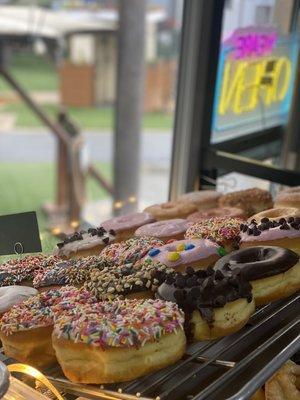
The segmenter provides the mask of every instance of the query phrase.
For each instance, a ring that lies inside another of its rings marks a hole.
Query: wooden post
[[[145,42],[145,24],[146,0],[123,0],[120,2],[118,46],[117,87],[116,116],[114,142],[114,199],[117,205],[122,205],[122,208],[114,208],[115,214],[122,214],[127,212],[134,211],[137,205],[134,199],[138,197],[138,186],[140,167],[140,147],[141,125],[143,106],[144,68],[145,60],[144,54]]]

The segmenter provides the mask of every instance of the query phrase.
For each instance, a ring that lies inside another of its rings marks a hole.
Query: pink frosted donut
[[[112,230],[116,235],[116,240],[119,241],[126,240],[132,237],[137,228],[150,223],[155,222],[155,220],[149,213],[145,212],[140,212],[138,213],[133,213],[121,216],[116,217],[105,221],[101,224],[107,231]]]
[[[178,271],[184,271],[186,267],[191,266],[196,270],[199,269],[205,269],[212,264],[219,258],[220,246],[207,239],[187,239],[183,240],[174,241],[158,248],[154,248],[149,251],[146,258],[150,258],[167,266],[175,268]]]
[[[164,220],[144,225],[135,231],[135,236],[148,236],[155,237],[162,240],[166,242],[171,239],[175,239],[179,240],[184,238],[184,235],[189,225],[186,219],[171,219],[169,220]]]

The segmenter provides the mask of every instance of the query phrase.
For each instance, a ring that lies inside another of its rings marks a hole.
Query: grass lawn
[[[113,129],[114,123],[113,119],[114,117],[112,107],[93,108],[73,107],[68,107],[69,113],[73,120],[83,129],[93,129],[97,130],[106,129],[108,130]],[[16,104],[10,104],[1,109],[6,112],[14,113],[17,116],[16,125],[22,127],[38,127],[43,125],[28,108],[25,104],[21,103]],[[144,114],[143,123],[143,128],[154,129],[171,130],[172,126],[172,116],[167,114],[159,113],[149,113]],[[44,105],[43,107],[54,119],[57,114],[58,108],[56,105]]]
[[[46,220],[41,210],[41,206],[45,201],[54,200],[54,187],[55,182],[54,165],[45,163],[31,163],[27,164],[7,163],[0,163],[0,175],[1,187],[6,189],[1,191],[0,198],[0,215],[29,211],[37,211],[39,226],[42,237],[43,251],[47,252],[52,250],[57,240],[46,231]],[[107,195],[105,191],[99,187],[95,181],[89,179],[87,187],[88,198],[94,200],[103,198]],[[102,171],[107,177],[111,176],[110,168],[109,164],[98,164]]]
[[[12,56],[9,67],[13,75],[23,87],[29,91],[42,92],[57,91],[59,86],[57,70],[53,63],[45,58],[36,56],[35,54],[19,53]],[[105,129],[113,129],[114,123],[114,112],[113,107],[94,107],[90,108],[80,107],[69,107],[70,114],[82,129],[94,129],[98,130]],[[3,105],[0,111],[14,113],[16,116],[16,125],[22,127],[38,127],[43,125],[22,102],[14,104]],[[144,114],[143,121],[143,128],[166,130],[171,130],[173,118],[170,114],[157,112]],[[55,118],[59,106],[47,104],[43,106],[47,112]],[[4,94],[10,90],[6,83],[0,77],[0,94]]]

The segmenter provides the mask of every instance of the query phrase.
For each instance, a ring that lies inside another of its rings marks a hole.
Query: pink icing
[[[103,229],[109,230],[111,229],[117,232],[124,231],[124,230],[137,228],[143,225],[153,222],[155,222],[155,220],[149,213],[143,212],[139,212],[141,213],[133,213],[122,216],[117,217],[107,220],[100,224],[105,228]]]
[[[207,239],[187,239],[183,240],[174,241],[163,246],[159,247],[160,252],[156,255],[152,257],[148,256],[149,257],[156,261],[158,261],[167,266],[171,267],[175,267],[184,264],[189,264],[208,257],[213,255],[217,255],[219,246],[211,241]],[[168,252],[177,252],[180,254],[180,258],[176,261],[172,261],[168,260]],[[189,250],[178,251],[177,248],[181,244],[186,244],[184,245],[193,244],[195,247]]]
[[[267,241],[285,238],[295,238],[300,237],[300,230],[292,229],[292,228],[288,230],[280,229],[280,227],[276,227],[260,232],[262,233],[258,236],[250,235],[245,232],[241,232],[240,236],[241,238],[241,242],[263,241]]]
[[[163,237],[176,236],[185,232],[190,224],[184,219],[171,219],[169,220],[165,220],[147,224],[137,229],[135,233],[136,236],[152,236],[160,238]]]

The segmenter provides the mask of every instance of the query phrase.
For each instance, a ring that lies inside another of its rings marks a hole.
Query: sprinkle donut
[[[4,349],[6,355],[19,361],[40,368],[56,362],[55,356],[51,341],[51,337],[55,315],[59,315],[63,311],[71,311],[80,303],[84,304],[97,301],[89,292],[66,286],[59,290],[52,290],[36,295],[21,303],[14,306],[7,312],[3,316],[0,322],[0,336]]]
[[[116,241],[123,241],[128,239],[132,237],[137,228],[149,223],[155,222],[155,220],[149,213],[145,212],[139,212],[137,213],[131,213],[126,215],[120,216],[104,221],[101,225],[107,230],[112,230],[116,235]]]
[[[85,257],[93,255],[98,255],[103,248],[114,241],[116,236],[113,230],[106,231],[102,226],[97,228],[91,228],[85,231],[76,232],[70,236],[66,237],[63,242],[57,243],[57,247],[54,252],[55,255],[59,257],[64,259]]]
[[[184,238],[184,234],[188,228],[188,224],[187,220],[183,219],[171,219],[167,220],[164,220],[145,225],[137,229],[134,235],[138,237],[143,236],[148,236],[155,237],[165,242],[169,241],[171,239],[179,240]]]
[[[173,273],[173,269],[149,259],[135,263],[134,265],[130,264],[118,266],[111,266],[101,269],[94,268],[89,273],[89,275],[86,279],[84,286],[85,289],[92,292],[99,300],[105,300],[117,298],[151,298],[158,288],[159,284],[163,282],[167,274]]]
[[[152,215],[156,220],[179,219],[185,219],[189,215],[197,211],[197,207],[193,203],[181,201],[171,201],[166,203],[156,204],[148,207],[144,210]]]
[[[257,213],[273,207],[273,202],[271,194],[268,191],[257,188],[251,188],[253,189],[248,189],[230,193],[224,195],[220,198],[218,203],[220,207],[237,207],[243,209],[248,217]]]
[[[211,241],[206,239],[186,239],[184,240],[174,241],[158,248],[154,248],[149,251],[147,258],[150,258],[155,261],[176,269],[178,271],[183,271],[187,266],[191,266],[197,269],[202,269],[206,268],[213,263],[219,258],[219,246]]]
[[[79,308],[76,314],[70,315],[66,313],[56,320],[53,335],[53,344],[58,361],[66,377],[74,382],[92,384],[110,383],[128,381],[158,370],[167,366],[179,360],[185,352],[186,340],[183,329],[184,317],[176,304],[159,300],[118,300],[110,302],[104,302]]]
[[[188,221],[193,223],[218,217],[225,218],[238,218],[245,219],[246,217],[245,213],[242,209],[234,207],[221,207],[217,208],[213,208],[209,210],[205,211],[201,211],[196,213],[194,213],[187,217]]]
[[[240,235],[240,224],[244,221],[236,218],[213,218],[211,219],[202,221],[194,224],[189,227],[185,235],[187,239],[195,238],[204,239],[208,239],[215,242],[225,250],[221,256],[234,249],[237,249],[239,245]]]
[[[115,243],[106,247],[101,253],[101,258],[104,258],[106,261],[114,263],[116,265],[120,265],[128,263],[134,263],[139,260],[143,258],[153,247],[161,247],[164,243],[160,240],[155,238],[147,237],[142,237],[129,239],[126,241]]]

